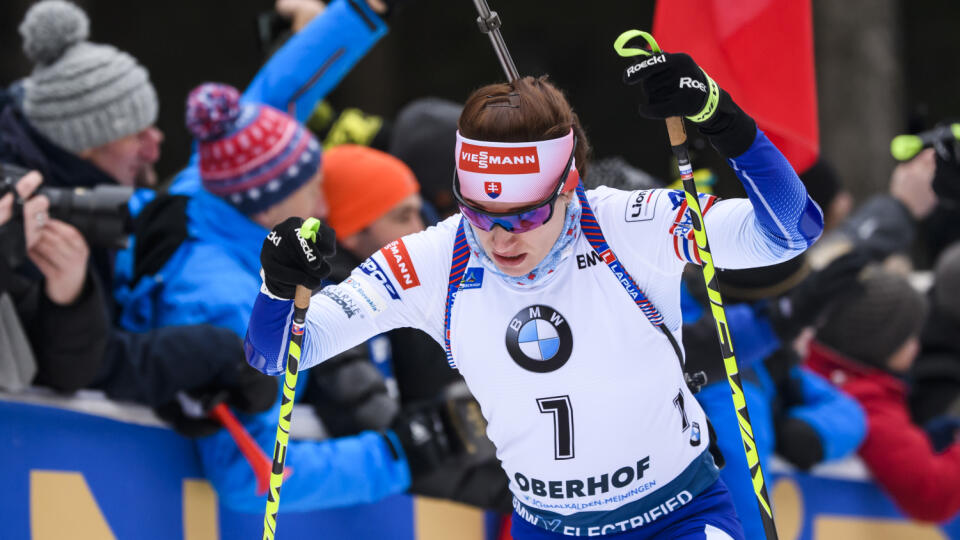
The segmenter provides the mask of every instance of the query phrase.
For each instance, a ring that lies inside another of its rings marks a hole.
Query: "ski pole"
[[[306,314],[309,307],[312,290],[299,284],[295,290],[293,319],[290,331],[291,335],[290,339],[278,422],[268,494],[264,519],[263,540],[274,540],[279,510],[280,489],[284,478],[284,465],[286,458],[299,366]],[[298,233],[302,238],[315,241],[320,223],[316,218],[308,218],[302,225]]]
[[[479,14],[477,21],[480,31],[488,35],[492,45],[507,78],[508,82],[512,82],[520,78],[519,74],[500,31],[501,21],[496,11],[491,11],[486,0],[473,0]]]
[[[256,479],[256,495],[264,495],[268,489],[271,470],[271,461],[253,438],[225,403],[219,403],[211,409],[209,416],[221,423],[231,436],[235,443],[250,465]],[[284,469],[284,479],[290,476],[292,469],[288,467]]]
[[[690,210],[698,253],[702,263],[701,267],[710,302],[711,312],[715,321],[728,383],[730,387],[746,458],[752,477],[752,483],[759,508],[766,538],[776,540],[777,536],[772,510],[754,438],[738,368],[714,265],[710,249],[686,143],[687,139],[682,116],[666,118],[667,129],[673,153],[676,157],[687,204]],[[637,30],[630,30],[621,34],[615,41],[614,48],[621,57],[649,56],[662,52],[650,33]],[[627,48],[625,44],[636,37],[642,37],[650,45],[651,51],[638,48]]]

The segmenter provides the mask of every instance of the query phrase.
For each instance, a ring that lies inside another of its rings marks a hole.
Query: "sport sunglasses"
[[[543,225],[551,219],[554,211],[554,203],[561,193],[566,182],[575,154],[577,140],[574,134],[572,148],[566,166],[563,168],[552,196],[542,202],[510,212],[490,212],[466,201],[460,190],[460,183],[456,168],[454,169],[453,188],[453,193],[463,216],[474,226],[485,231],[492,231],[495,226],[499,226],[509,232],[517,234],[527,232]]]

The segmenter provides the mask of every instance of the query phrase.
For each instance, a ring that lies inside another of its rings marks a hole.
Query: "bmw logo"
[[[555,371],[564,365],[571,355],[573,341],[571,331],[565,317],[551,307],[543,305],[536,305],[523,308],[511,319],[506,332],[506,347],[513,360],[521,367],[529,371],[544,373]]]

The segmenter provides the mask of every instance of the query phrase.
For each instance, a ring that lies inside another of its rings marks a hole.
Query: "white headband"
[[[465,138],[457,130],[456,163],[461,195],[466,199],[478,202],[530,203],[546,199],[556,187],[572,152],[574,143],[573,129],[567,135],[555,139],[515,143],[480,141]]]

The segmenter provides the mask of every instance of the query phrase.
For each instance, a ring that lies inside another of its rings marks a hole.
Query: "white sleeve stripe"
[[[734,540],[729,534],[722,530],[710,524],[706,524],[704,530],[705,536],[705,540]]]
[[[763,195],[747,172],[739,168],[735,161],[731,160],[732,165],[735,170],[742,174],[743,178],[747,180],[754,194],[761,202],[768,213],[783,235],[791,249],[805,249],[806,245],[799,245],[795,242],[793,237],[786,229]]]

